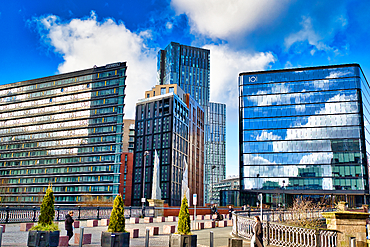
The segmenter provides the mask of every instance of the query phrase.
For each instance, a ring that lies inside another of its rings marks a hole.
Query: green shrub
[[[50,185],[47,190],[42,202],[40,209],[40,212],[38,224],[30,229],[30,230],[49,231],[57,231],[59,230],[58,225],[53,222],[55,215],[54,203],[55,199],[53,193],[52,186]]]
[[[111,213],[110,220],[108,228],[108,232],[126,232],[125,229],[125,225],[124,208],[124,204],[121,195],[117,195],[114,201],[113,208]]]
[[[42,225],[38,224],[32,227],[31,230],[44,231],[59,231],[59,228],[57,224],[53,223],[50,225]]]
[[[178,217],[179,217],[178,224],[178,233],[187,235],[191,235],[190,228],[190,216],[189,212],[187,199],[185,195],[182,201],[181,208]]]

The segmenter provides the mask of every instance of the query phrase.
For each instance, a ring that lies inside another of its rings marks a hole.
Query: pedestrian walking
[[[256,223],[254,227],[254,242],[251,241],[251,247],[263,247],[263,233],[262,224],[260,220],[259,216],[254,216],[254,219]]]
[[[73,211],[69,211],[67,215],[65,217],[65,229],[67,232],[67,236],[69,237],[68,241],[72,238],[73,234],[73,227],[72,225],[74,221],[72,217],[73,217]],[[68,245],[69,247],[69,244]]]

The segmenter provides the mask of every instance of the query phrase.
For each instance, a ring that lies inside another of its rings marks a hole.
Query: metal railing
[[[334,247],[338,246],[337,239],[337,232],[332,230],[313,229],[291,226],[276,222],[277,221],[297,220],[303,217],[312,218],[320,217],[323,211],[309,211],[306,215],[298,214],[292,211],[286,211],[276,212],[269,210],[264,212],[264,219],[267,220],[262,223],[263,231],[263,239],[267,245],[271,245],[285,247]],[[233,222],[232,233],[240,237],[250,240],[253,235],[253,229],[256,223],[249,217],[260,214],[256,211],[249,212],[244,211],[233,213]]]
[[[78,220],[99,219],[108,219],[110,216],[113,207],[79,207],[55,207],[55,215],[54,220],[57,221],[64,220],[66,214],[70,211],[74,211],[74,218]],[[31,222],[37,222],[40,214],[40,208],[38,207],[27,208],[27,207],[22,208],[18,207],[4,207],[0,209],[0,223],[8,223]],[[125,218],[136,217],[141,217],[145,216],[150,217],[155,217],[155,207],[145,207],[144,214],[143,216],[142,207],[125,207]]]

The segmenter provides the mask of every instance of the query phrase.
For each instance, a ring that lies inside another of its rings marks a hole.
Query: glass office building
[[[1,205],[39,205],[49,183],[53,186],[56,205],[74,205],[88,199],[100,200],[111,199],[118,194],[122,146],[122,123],[124,112],[124,105],[126,70],[125,62],[73,72],[0,86],[0,172],[1,176],[0,193]]]
[[[226,178],[226,104],[210,102],[208,111],[209,131],[206,138],[206,146],[205,177],[205,181],[208,181],[205,184],[205,196],[207,202],[219,204],[219,197],[218,192],[214,192],[214,185],[220,182]]]
[[[263,193],[265,203],[275,206],[281,204],[290,204],[295,197],[302,196],[332,203],[336,200],[346,200],[351,206],[366,204],[369,191],[368,168],[369,133],[370,107],[369,85],[359,65],[355,64],[242,73],[239,78],[240,115],[239,120],[240,134],[239,138],[240,148],[240,172],[242,199],[242,204],[256,205],[257,193]]]

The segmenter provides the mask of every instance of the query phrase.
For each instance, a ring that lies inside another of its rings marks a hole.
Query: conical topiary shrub
[[[124,207],[124,203],[122,198],[121,195],[117,195],[114,201],[113,208],[111,213],[110,220],[108,228],[108,232],[126,232],[125,230],[125,226]]]
[[[55,213],[54,204],[55,198],[53,194],[52,186],[50,185],[47,189],[40,208],[40,213],[39,217],[38,224],[32,228],[31,229],[31,230],[52,231],[57,231],[59,230],[58,225],[53,222],[54,221]]]
[[[178,217],[179,217],[178,224],[178,233],[182,234],[187,235],[191,234],[190,229],[190,216],[189,212],[188,203],[186,196],[185,195],[182,201],[181,208]]]

